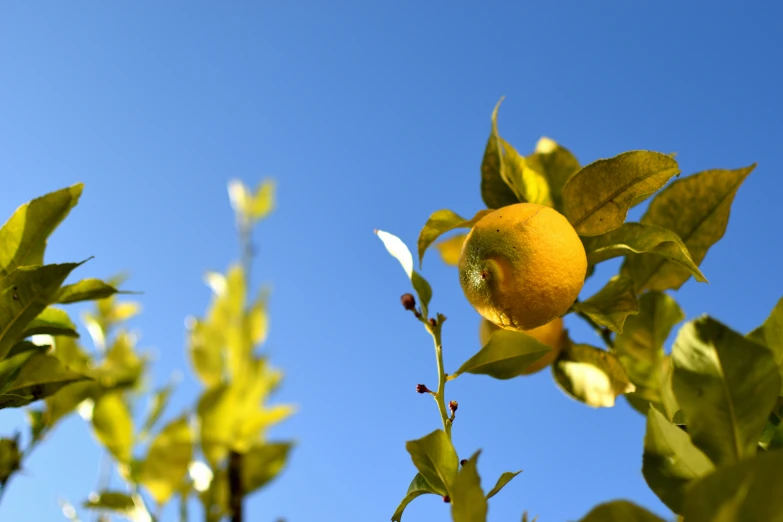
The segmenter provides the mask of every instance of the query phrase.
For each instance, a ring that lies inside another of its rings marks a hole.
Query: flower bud
[[[428,393],[431,391],[423,384],[418,384],[417,383],[416,388],[417,393],[424,394],[424,393]]]
[[[401,303],[404,308],[409,311],[415,310],[416,305],[416,301],[413,295],[409,293],[405,293],[407,294],[402,295],[400,299],[401,299]]]

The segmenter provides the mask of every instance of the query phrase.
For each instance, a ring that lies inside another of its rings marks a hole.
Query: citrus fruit
[[[575,230],[564,216],[552,208],[532,203],[518,203],[495,210],[478,221],[470,231],[463,246],[458,265],[461,286],[469,302],[484,318],[503,328],[513,330],[529,330],[541,326],[566,313],[577,297],[584,283],[587,267],[585,250]]]
[[[537,372],[548,366],[556,359],[563,347],[565,339],[563,328],[563,319],[560,316],[552,321],[532,330],[524,331],[525,334],[529,335],[538,341],[552,348],[553,349],[529,366],[526,370],[522,372],[522,375],[529,375]],[[496,325],[482,318],[479,333],[480,339],[482,346],[486,345],[492,333],[501,328]]]

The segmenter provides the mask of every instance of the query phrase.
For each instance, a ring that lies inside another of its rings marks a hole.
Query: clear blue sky
[[[184,355],[184,317],[204,311],[210,294],[201,278],[206,269],[223,270],[238,255],[225,183],[234,176],[253,184],[270,175],[279,181],[279,210],[257,230],[261,256],[254,274],[273,285],[269,350],[288,376],[278,399],[298,402],[300,413],[273,433],[300,440],[288,470],[274,485],[249,501],[250,520],[269,521],[284,515],[289,522],[388,520],[415,473],[403,444],[438,427],[439,418],[433,402],[413,392],[416,382],[434,383],[434,358],[428,336],[399,306],[398,297],[409,289],[405,275],[371,231],[377,227],[396,233],[412,246],[429,213],[445,206],[468,216],[480,208],[479,167],[493,106],[501,95],[508,96],[500,115],[500,132],[525,153],[543,134],[564,143],[585,163],[635,148],[677,153],[683,173],[760,164],[737,194],[727,234],[701,265],[711,285],[688,282],[677,295],[690,319],[707,312],[745,332],[763,320],[782,293],[779,197],[781,190],[783,8],[775,3],[647,2],[84,2],[3,2],[0,7],[0,220],[30,198],[81,180],[87,185],[81,202],[50,242],[48,261],[73,261],[95,256],[77,275],[109,276],[126,268],[134,274],[127,286],[143,291],[144,314],[132,324],[143,332],[142,345],[159,352],[153,375],[160,384],[177,368],[187,373],[169,413],[191,406],[197,390]],[[525,508],[545,522],[576,520],[598,502],[624,497],[666,514],[640,475],[644,420],[621,400],[616,408],[595,411],[564,397],[547,372],[505,383],[467,375],[450,385],[450,397],[461,403],[453,438],[462,455],[483,447],[480,469],[487,487],[502,470],[524,468],[524,472],[490,503],[491,522],[517,520]],[[58,496],[80,502],[95,485],[100,454],[79,417],[67,420],[29,462],[26,474],[15,479],[0,508],[3,521],[59,521]],[[433,309],[449,316],[444,335],[447,372],[477,350],[477,317],[462,296],[455,273],[430,254],[423,269],[434,289]],[[405,522],[450,520],[448,510],[438,497],[419,498],[406,510]],[[19,410],[0,413],[0,433],[8,435],[23,421]],[[599,343],[589,329],[568,319],[574,338]],[[584,290],[592,293],[617,267],[602,269]],[[163,519],[174,520],[176,509],[170,506]]]

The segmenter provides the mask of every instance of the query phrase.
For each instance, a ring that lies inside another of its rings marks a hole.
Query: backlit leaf
[[[587,255],[588,263],[592,265],[611,258],[627,255],[646,253],[662,257],[682,266],[692,274],[698,282],[708,282],[691,258],[687,248],[680,238],[672,231],[651,225],[646,225],[638,223],[625,223],[618,228],[598,236],[582,238]]]
[[[492,497],[498,493],[507,484],[515,477],[523,471],[521,470],[514,472],[504,472],[498,479],[495,485],[487,494],[486,498],[488,499]]]
[[[676,160],[665,154],[649,151],[630,151],[611,158],[599,160],[586,166],[570,178],[562,189],[563,211],[578,233],[583,236],[593,236],[606,233],[621,226],[625,220],[629,208],[641,198],[653,193],[665,185],[670,178],[680,172]]]
[[[709,170],[674,182],[654,198],[641,221],[642,225],[650,225],[671,230],[680,237],[687,247],[694,264],[700,265],[710,247],[723,237],[728,223],[731,205],[738,188],[755,167],[755,164],[746,168],[734,170]],[[659,256],[645,254],[628,258],[621,271],[633,278],[637,291],[677,289],[689,278],[691,273],[681,265]]]
[[[17,267],[27,265],[42,265],[47,238],[68,214],[78,201],[83,189],[82,183],[44,195],[20,206],[0,230],[0,280]]]
[[[110,491],[103,491],[84,503],[84,507],[91,509],[99,509],[113,511],[122,514],[133,511],[135,504],[133,498],[128,494],[120,492]]]
[[[258,221],[268,216],[274,209],[275,203],[274,199],[275,191],[275,183],[270,180],[265,180],[259,184],[249,203],[248,212],[249,216],[252,221]]]
[[[675,342],[672,355],[674,365],[673,378],[674,393],[683,413],[692,441],[718,465],[731,463],[754,454],[768,417],[777,399],[781,384],[776,365],[770,351],[738,334],[710,317],[703,317],[682,326]]]
[[[165,504],[180,485],[182,481],[186,476],[193,454],[193,434],[190,426],[187,417],[181,417],[169,423],[153,440],[141,468],[139,480],[149,492],[153,499],[160,505]]]
[[[633,280],[620,276],[615,276],[597,293],[584,301],[574,303],[571,310],[583,313],[591,318],[596,323],[618,333],[622,333],[624,322],[628,316],[638,313],[639,307],[633,288]]]
[[[21,464],[22,456],[16,439],[2,438],[4,439],[0,439],[0,483],[5,484],[10,476],[15,472],[19,470]]]
[[[707,456],[692,443],[688,434],[665,418],[654,406],[648,409],[642,472],[650,488],[674,513],[682,513],[682,507],[686,486],[693,480],[713,471],[714,466]]]
[[[420,232],[417,244],[420,264],[423,262],[423,257],[428,247],[443,234],[451,230],[458,228],[470,228],[483,217],[492,211],[487,210],[483,210],[476,213],[473,218],[467,220],[448,209],[443,209],[435,212],[430,216]]]
[[[586,344],[573,344],[568,342],[552,367],[556,382],[571,397],[592,407],[614,407],[616,396],[634,391],[635,387],[630,383],[623,367],[614,355],[608,352]]]
[[[482,489],[477,467],[477,461],[480,451],[469,458],[459,470],[453,486],[453,495],[450,499],[452,506],[452,518],[454,522],[485,522],[488,510],[487,500]]]
[[[648,403],[662,405],[661,388],[664,384],[664,344],[674,326],[686,317],[673,297],[657,292],[647,292],[639,298],[639,313],[628,317],[624,325],[623,332],[617,335],[614,342],[614,353],[622,364],[631,383],[635,385],[636,391],[625,396],[632,405],[643,404],[642,413],[646,413]]]
[[[92,278],[88,278],[73,284],[63,286],[57,293],[54,298],[54,302],[64,304],[92,300],[103,299],[119,292],[116,288],[98,279]]]
[[[526,158],[529,166],[544,176],[548,182],[551,198],[556,209],[562,210],[562,191],[563,187],[570,177],[580,170],[580,164],[573,154],[568,150],[547,137],[542,137],[537,143],[534,153]]]
[[[418,301],[421,308],[421,312],[424,317],[428,317],[428,306],[432,296],[432,291],[428,282],[419,274],[413,270],[413,257],[408,248],[398,237],[386,232],[379,230],[375,230],[376,235],[381,239],[388,252],[400,262],[411,282],[418,296]]]
[[[14,346],[21,346],[26,349],[21,349],[16,353],[9,353],[9,356],[0,362],[0,394],[5,391],[13,385],[25,363],[35,355],[44,353],[49,349],[45,346],[37,346],[26,341],[23,345],[19,344]]]
[[[783,297],[778,302],[764,323],[759,327],[746,336],[752,340],[767,347],[772,353],[778,368],[779,373],[783,376]],[[780,394],[783,395],[783,389]]]
[[[206,459],[213,467],[226,456],[233,441],[234,427],[234,420],[236,416],[236,401],[231,389],[226,385],[221,385],[207,390],[200,399],[197,409],[201,431],[200,439],[203,453]]]
[[[55,357],[38,353],[28,359],[22,366],[12,384],[6,388],[0,396],[0,408],[15,407],[23,406],[37,400],[50,396],[65,386],[88,378],[83,375],[73,372],[67,368]]]
[[[426,481],[420,473],[417,473],[409,486],[406,495],[396,510],[392,517],[392,522],[401,522],[403,512],[409,503],[419,496],[426,494],[439,494]]]
[[[46,308],[27,325],[22,335],[25,338],[35,335],[43,334],[56,336],[79,337],[76,327],[68,315],[64,310],[49,306]]]
[[[622,500],[617,500],[605,503],[599,505],[589,512],[580,522],[665,522],[665,520],[653,514],[641,507],[631,502]]]
[[[411,456],[414,465],[426,481],[440,496],[453,496],[452,488],[458,472],[458,458],[455,450],[449,438],[443,430],[437,430],[420,439],[406,442],[406,448]]]
[[[783,451],[778,451],[764,452],[733,465],[722,466],[714,472],[696,481],[688,488],[685,499],[683,515],[688,522],[780,522],[783,518],[783,497],[780,493],[780,485],[783,480]]]
[[[102,396],[95,404],[92,415],[92,422],[95,435],[104,447],[121,463],[129,463],[131,459],[134,440],[133,436],[134,432],[133,423],[129,409],[123,398],[122,393],[114,392]]]
[[[294,445],[289,442],[271,442],[253,446],[248,452],[244,454],[241,468],[243,491],[249,494],[265,486],[281,473],[287,462],[289,454]]]
[[[496,131],[497,114],[503,99],[502,97],[493,110],[491,121],[491,130],[485,150],[481,167],[482,178],[481,183],[481,189],[482,199],[489,209],[495,209],[520,202],[518,198],[507,181],[502,177],[501,156]]]
[[[458,234],[437,243],[434,245],[438,250],[442,260],[446,264],[452,266],[457,266],[458,264],[464,242],[467,236],[466,234]]]
[[[151,431],[162,415],[168,403],[174,388],[172,384],[169,384],[156,391],[150,398],[150,405],[147,417],[140,433],[141,436],[145,436]]]
[[[551,348],[523,332],[499,329],[493,332],[487,344],[477,353],[463,364],[453,375],[456,376],[465,373],[488,375],[497,379],[510,379],[520,375],[532,364],[549,352]]]

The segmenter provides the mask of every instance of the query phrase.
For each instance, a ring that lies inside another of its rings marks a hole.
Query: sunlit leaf
[[[417,473],[410,485],[405,496],[396,510],[392,517],[392,522],[401,522],[403,513],[408,504],[418,497],[425,494],[439,494],[426,481],[420,473]]]
[[[573,311],[584,313],[599,325],[604,326],[615,332],[622,333],[625,320],[630,315],[638,313],[639,307],[636,296],[633,290],[633,280],[620,276],[614,276],[599,292],[584,301],[576,302],[572,307]]]
[[[140,433],[141,436],[146,436],[146,434],[150,433],[162,415],[169,401],[174,388],[173,384],[169,384],[154,392],[150,398],[149,412]]]
[[[580,522],[665,522],[663,519],[653,514],[641,507],[631,502],[622,500],[617,500],[605,503],[599,505],[589,512]]]
[[[26,265],[42,265],[44,253],[48,237],[68,214],[78,201],[83,189],[82,183],[44,195],[20,206],[0,230],[0,280],[18,267]]]
[[[68,263],[55,265],[19,267],[0,280],[0,361],[6,356],[14,343],[20,339],[28,323],[41,313],[51,302],[52,297],[58,290],[65,279],[80,263]]]
[[[376,235],[381,239],[388,252],[400,262],[411,282],[418,296],[418,300],[424,317],[428,317],[428,306],[432,296],[432,291],[428,282],[419,274],[413,270],[413,258],[407,246],[397,237],[389,233],[379,230],[375,230]]]
[[[88,378],[83,375],[76,373],[68,369],[55,357],[38,353],[31,357],[24,363],[12,384],[6,388],[0,396],[0,408],[16,407],[23,406],[37,400],[50,396],[65,386]]]
[[[625,223],[618,228],[597,236],[582,238],[587,255],[588,263],[595,264],[619,256],[647,253],[667,259],[683,267],[691,273],[698,282],[708,282],[691,258],[687,248],[680,238],[672,231],[651,225],[646,225],[638,223]]]
[[[12,474],[20,469],[22,455],[16,439],[2,438],[0,441],[0,484],[5,484],[8,479]]]
[[[467,236],[466,234],[458,234],[434,244],[438,250],[441,258],[444,263],[451,266],[457,266],[458,264],[464,242]]]
[[[68,315],[64,310],[49,306],[46,308],[27,325],[22,335],[25,338],[35,335],[43,334],[57,336],[77,337],[79,336],[75,326]]]
[[[213,387],[222,381],[224,370],[223,352],[222,348],[224,341],[224,332],[215,329],[210,324],[193,318],[188,327],[188,352],[193,370],[197,376],[206,387]]]
[[[616,396],[634,391],[635,387],[630,383],[623,367],[614,355],[608,352],[586,344],[573,344],[568,342],[557,360],[552,366],[554,376],[557,383],[571,397],[592,407],[614,407]]]
[[[495,485],[487,494],[486,498],[488,499],[492,497],[498,493],[507,484],[515,477],[523,471],[521,470],[514,472],[504,472],[498,479]]]
[[[82,505],[86,508],[101,512],[105,511],[117,515],[121,516],[131,522],[153,522],[153,519],[144,503],[143,498],[138,494],[128,494],[116,491],[101,491],[103,492],[91,494],[89,500]]]
[[[752,340],[767,347],[772,353],[778,368],[779,373],[783,376],[783,297],[778,302],[764,323],[759,327],[746,336]],[[783,389],[780,394],[783,395]]]
[[[472,219],[466,219],[447,209],[443,209],[435,212],[430,216],[420,232],[417,243],[420,265],[423,261],[423,257],[428,247],[443,234],[449,231],[459,228],[470,228],[483,217],[492,211],[487,210],[483,210],[476,213]],[[399,249],[399,245],[395,248]]]
[[[502,177],[501,156],[496,131],[497,113],[503,100],[502,97],[493,110],[491,121],[491,130],[485,150],[481,167],[482,178],[481,183],[481,189],[482,199],[489,209],[495,209],[520,202],[518,198],[507,181]]]
[[[73,284],[63,286],[57,293],[54,298],[54,302],[62,304],[101,299],[114,295],[119,291],[116,288],[98,279],[92,278],[88,278]]]
[[[270,408],[257,406],[238,416],[236,429],[232,442],[232,447],[238,451],[243,452],[256,443],[261,439],[263,433],[270,427],[283,421],[295,413],[296,409],[290,405],[277,405]]]
[[[710,317],[704,317],[685,324],[680,330],[675,342],[672,355],[674,365],[673,378],[674,393],[681,408],[692,440],[714,463],[724,465],[754,454],[769,414],[777,399],[781,384],[776,365],[770,351],[738,334]]]
[[[247,319],[249,324],[250,338],[252,345],[259,345],[264,343],[267,338],[269,327],[269,319],[267,311],[268,291],[261,291],[248,311],[248,315]]]
[[[18,353],[9,353],[9,356],[0,362],[0,393],[4,392],[11,387],[18,376],[22,368],[28,360],[37,354],[44,354],[47,350],[47,346],[37,346],[31,343],[26,342],[23,347],[28,349],[19,350]],[[19,342],[15,347],[22,345]]]
[[[275,203],[274,199],[275,187],[275,183],[270,180],[265,180],[259,184],[249,203],[247,210],[249,217],[252,221],[258,221],[268,216],[274,209]]]
[[[199,401],[197,410],[200,423],[201,434],[200,439],[203,453],[208,462],[214,467],[220,461],[225,458],[233,441],[234,427],[234,420],[236,416],[236,403],[234,395],[230,387],[226,385],[220,385],[206,391]]]
[[[551,347],[522,332],[499,329],[492,334],[488,342],[481,350],[468,360],[455,372],[454,376],[465,373],[488,375],[497,379],[508,379],[522,375],[525,370],[535,362],[551,351]]]
[[[122,393],[114,392],[102,396],[96,403],[92,415],[92,424],[95,435],[102,445],[121,463],[127,464],[131,461],[134,438],[133,421],[128,407],[123,398]]]
[[[256,445],[243,455],[241,471],[243,491],[249,494],[265,486],[280,474],[287,462],[289,454],[294,445],[289,442],[273,442]]]
[[[672,297],[658,292],[647,292],[639,298],[639,313],[628,317],[624,325],[623,332],[616,336],[614,342],[614,352],[624,367],[631,383],[635,384],[636,390],[625,396],[632,405],[643,404],[642,413],[646,413],[648,403],[662,404],[661,389],[663,385],[664,353],[664,344],[674,326],[685,318],[684,313]]]
[[[488,510],[487,500],[482,489],[477,467],[477,461],[480,451],[469,458],[459,470],[453,485],[453,495],[450,499],[452,506],[452,518],[454,522],[485,522]]]
[[[230,203],[237,216],[247,216],[251,200],[250,192],[245,184],[240,179],[231,179],[228,184],[228,190]]]
[[[680,237],[687,248],[694,263],[700,265],[710,247],[723,237],[728,223],[731,205],[738,188],[755,167],[755,164],[746,168],[734,170],[709,170],[675,181],[652,200],[640,223],[671,230]],[[656,255],[643,254],[627,258],[621,271],[634,279],[636,291],[678,289],[692,274],[681,265]]]
[[[586,166],[570,178],[563,188],[562,195],[564,213],[579,234],[583,236],[593,236],[606,233],[621,226],[625,220],[629,208],[640,199],[662,188],[670,178],[680,172],[676,160],[665,154],[649,151],[630,151],[611,158],[599,160]]]
[[[722,466],[714,472],[696,481],[688,488],[685,498],[683,515],[688,522],[779,522],[783,513],[783,497],[780,493],[780,485],[783,480],[783,451],[778,451],[764,452],[733,465]]]
[[[180,485],[182,481],[186,476],[193,453],[193,434],[190,426],[187,417],[181,417],[166,425],[153,440],[141,468],[140,481],[159,505],[165,504]]]
[[[420,439],[406,442],[406,448],[411,456],[414,465],[427,483],[441,496],[452,496],[452,487],[457,476],[459,463],[456,452],[449,438],[443,430],[437,430]]]
[[[544,176],[548,182],[551,197],[556,209],[562,210],[562,191],[563,187],[570,177],[580,170],[580,165],[578,161],[570,151],[547,137],[542,137],[537,143],[534,153],[526,158],[529,166]]]
[[[675,513],[682,513],[682,507],[686,486],[693,480],[714,470],[714,466],[706,455],[693,445],[688,434],[665,418],[654,406],[648,409],[642,472],[648,485],[659,498]]]

